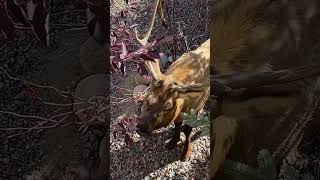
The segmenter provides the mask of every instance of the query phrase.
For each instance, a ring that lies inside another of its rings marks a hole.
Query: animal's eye
[[[143,104],[142,109],[147,110],[148,111],[150,106],[148,101],[145,101]]]
[[[167,101],[165,104],[165,110],[170,110],[173,106],[172,102],[171,101]]]
[[[151,104],[151,98],[149,96],[147,99],[146,97],[145,104],[148,106],[152,105]]]
[[[148,103],[145,107],[145,108],[148,112],[150,109],[150,105]]]
[[[153,82],[153,86],[155,87],[159,87],[163,86],[164,81],[162,80],[157,81]]]

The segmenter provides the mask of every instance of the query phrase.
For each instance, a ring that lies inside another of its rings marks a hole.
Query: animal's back
[[[300,65],[304,65],[310,62],[313,48],[319,42],[320,36],[320,1],[316,0],[308,0],[304,1],[294,0],[260,0],[256,1],[246,0],[234,1],[236,0],[216,0],[213,4],[211,41],[211,71],[217,74],[222,73],[253,71],[259,71],[271,69],[275,70],[295,67]],[[304,110],[302,106],[304,99],[304,94],[284,94],[276,96],[267,96],[253,97],[237,101],[233,99],[225,99],[222,111],[223,114],[237,119],[238,127],[235,137],[232,141],[232,146],[229,152],[225,149],[217,157],[224,153],[228,154],[226,158],[256,166],[256,156],[259,150],[266,148],[272,153],[279,150],[282,154],[277,156],[277,164],[281,163],[281,159],[286,155],[293,141],[298,142],[298,138],[294,139],[289,133],[298,121],[303,120],[302,117],[293,116],[292,112],[297,114]],[[298,87],[293,84],[287,84],[283,85],[278,85],[273,87],[274,91],[283,87],[288,90]],[[215,179],[227,179],[219,172]],[[295,104],[300,104],[300,108],[294,109]]]
[[[212,59],[213,68],[222,71],[234,72],[235,71],[249,71],[268,64],[270,68],[277,69],[281,69],[304,64],[310,60],[310,56],[313,47],[320,37],[319,20],[320,1],[314,0],[298,1],[300,0],[281,0],[277,1],[271,0],[261,0],[257,1],[245,0],[235,1],[231,0],[227,1],[217,0],[212,4],[212,26],[211,30],[212,40]]]
[[[167,71],[166,70],[166,75],[169,75],[170,78],[174,79],[174,81],[180,84],[186,84],[201,83],[207,81],[209,81],[209,77],[210,55],[210,39],[209,39],[199,46],[196,50],[183,54],[178,60],[171,64],[171,65]]]

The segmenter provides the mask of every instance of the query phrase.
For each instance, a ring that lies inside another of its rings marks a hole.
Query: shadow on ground
[[[193,153],[190,160],[186,162],[182,162],[179,160],[182,152],[184,143],[180,141],[175,149],[169,150],[166,146],[173,133],[173,128],[166,128],[159,132],[142,138],[134,145],[129,147],[124,145],[122,146],[118,144],[110,149],[118,149],[111,151],[111,174],[112,179],[143,179],[147,176],[154,178],[154,177],[158,177],[156,171],[160,171],[164,175],[162,179],[173,178],[183,179],[187,178],[204,179],[208,171],[205,167],[208,166],[208,161],[204,160],[194,156],[195,153]],[[197,132],[193,137],[193,142],[201,140]],[[112,170],[121,168],[121,173],[115,174]],[[200,151],[197,148],[193,151]],[[208,160],[208,157],[205,158]]]

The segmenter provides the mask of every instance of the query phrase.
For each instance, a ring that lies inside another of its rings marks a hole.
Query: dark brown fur
[[[212,3],[212,32],[211,41],[211,72],[215,74],[255,71],[276,70],[303,65],[311,61],[312,51],[319,39],[320,21],[320,1],[314,0],[301,1],[297,0],[259,0],[255,1],[247,0],[236,1],[232,0],[217,0]],[[224,180],[229,178],[218,169],[226,158],[243,162],[256,167],[256,156],[259,150],[266,148],[273,154],[278,166],[293,146],[298,144],[303,136],[304,129],[309,121],[313,120],[315,104],[308,107],[303,105],[315,101],[319,97],[306,98],[306,94],[310,95],[314,92],[305,91],[310,86],[303,82],[272,86],[268,89],[254,89],[256,97],[248,96],[244,99],[236,100],[232,98],[224,98],[221,110],[222,115],[212,121],[211,140],[211,178]],[[276,96],[270,92],[270,88],[274,90],[281,89],[287,90],[288,94]]]

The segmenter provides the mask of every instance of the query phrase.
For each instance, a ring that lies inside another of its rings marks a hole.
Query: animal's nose
[[[148,134],[149,133],[146,127],[141,123],[138,123],[140,124],[136,124],[138,125],[136,126],[138,130],[136,131],[140,134],[143,133],[144,134]]]
[[[146,128],[142,125],[144,124],[138,123],[140,124],[136,124],[138,125],[136,126],[139,132],[144,133],[146,133]]]

